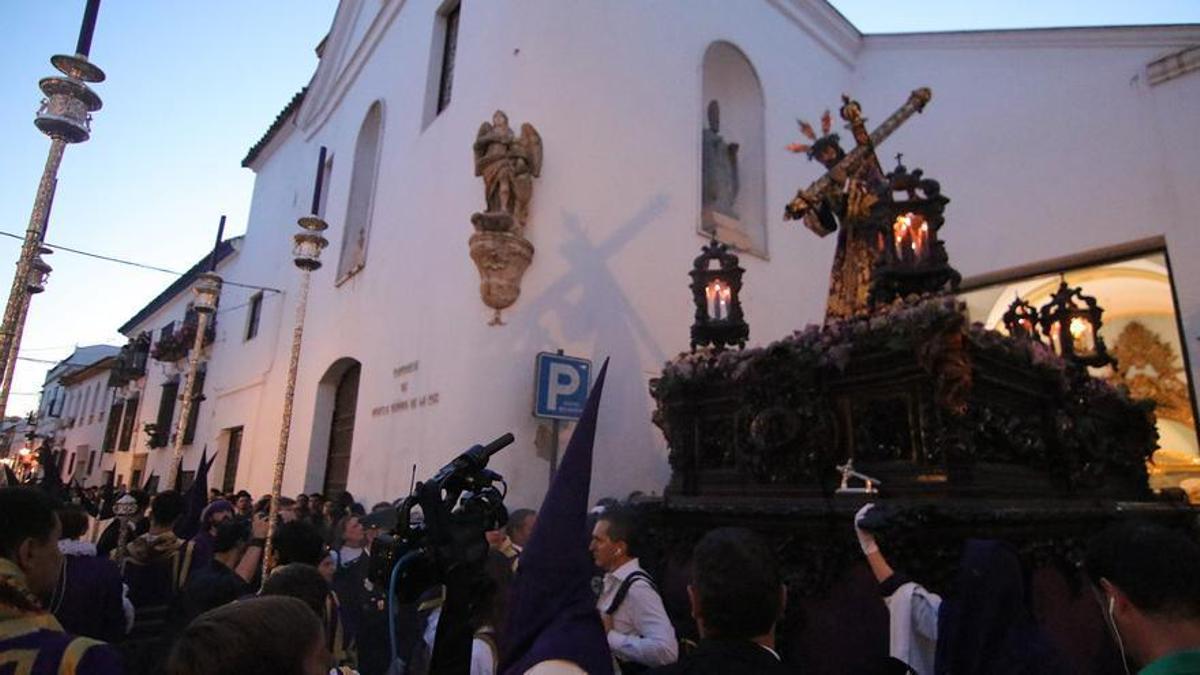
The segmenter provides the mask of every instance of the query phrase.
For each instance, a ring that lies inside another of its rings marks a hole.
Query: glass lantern
[[[711,345],[719,349],[729,346],[743,347],[748,337],[748,326],[744,320],[739,296],[744,270],[740,266],[738,257],[729,250],[728,246],[714,240],[702,248],[701,255],[695,258],[690,275],[695,311],[694,323],[691,328],[691,346],[693,350],[702,345]]]
[[[1084,295],[1080,287],[1069,287],[1064,278],[1049,302],[1041,308],[1039,321],[1042,332],[1048,339],[1055,353],[1070,362],[1091,367],[1102,367],[1116,362],[1108,353],[1103,339],[1099,334],[1102,323],[1103,310],[1092,296]]]
[[[1021,297],[1017,296],[1002,317],[1003,323],[1009,335],[1013,337],[1037,340],[1041,337],[1038,330],[1039,312],[1035,307]]]

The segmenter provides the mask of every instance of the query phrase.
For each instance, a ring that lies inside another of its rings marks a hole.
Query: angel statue
[[[521,235],[525,228],[532,191],[532,179],[540,175],[543,153],[541,137],[531,124],[523,123],[519,137],[515,136],[504,111],[496,110],[491,122],[484,122],[479,129],[473,148],[475,163],[475,174],[484,180],[487,211],[473,215],[472,221],[479,230],[512,231]]]

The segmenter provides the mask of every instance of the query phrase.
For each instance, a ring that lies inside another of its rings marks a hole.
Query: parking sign
[[[590,360],[545,352],[536,355],[535,404],[533,413],[537,417],[566,420],[577,420],[582,414],[589,390],[591,364]]]

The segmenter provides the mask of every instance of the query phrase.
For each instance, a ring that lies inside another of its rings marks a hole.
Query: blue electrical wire
[[[396,641],[395,616],[393,605],[397,580],[401,569],[419,556],[419,551],[410,551],[400,558],[394,566],[391,572],[388,587],[388,594],[386,602],[388,615],[389,637],[389,642],[391,658],[391,663],[394,664],[398,660]]]

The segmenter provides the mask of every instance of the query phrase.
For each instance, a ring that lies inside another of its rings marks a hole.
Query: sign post
[[[564,355],[560,348],[557,353],[543,352],[537,354],[535,361],[535,387],[534,416],[551,420],[552,430],[550,453],[550,477],[552,480],[557,468],[560,426],[562,420],[575,421],[581,416],[589,392],[591,365],[590,360]]]

